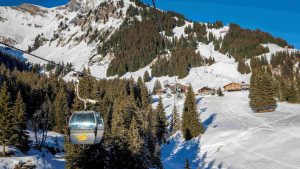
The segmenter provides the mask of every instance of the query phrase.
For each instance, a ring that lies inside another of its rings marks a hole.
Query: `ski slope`
[[[248,92],[234,92],[232,93],[225,93],[224,97],[213,96],[197,97],[197,104],[199,112],[201,112],[201,119],[206,127],[206,132],[202,135],[188,142],[184,141],[179,132],[170,138],[169,144],[165,144],[162,148],[162,158],[163,164],[166,169],[176,169],[183,168],[187,158],[193,168],[205,168],[256,169],[289,169],[300,168],[300,161],[299,157],[300,151],[300,104],[278,103],[278,107],[275,112],[257,114],[252,112],[248,104]],[[167,115],[171,114],[173,104],[172,99],[166,100],[165,98],[163,104],[166,106]],[[183,100],[179,100],[179,105],[183,105]]]

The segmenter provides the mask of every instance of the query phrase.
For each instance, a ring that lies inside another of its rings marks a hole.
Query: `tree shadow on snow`
[[[152,98],[151,102],[152,100],[152,104],[158,102],[159,100],[159,98]]]
[[[161,158],[163,163],[163,167],[167,169],[180,169],[184,168],[185,164],[185,161],[188,160],[190,165],[190,168],[195,169],[203,169],[222,168],[222,163],[218,164],[217,165],[215,160],[209,161],[207,158],[207,152],[205,152],[202,156],[201,150],[200,137],[195,138],[189,141],[184,141],[179,131],[168,141],[168,144],[163,145],[162,148]]]
[[[211,114],[203,123],[203,124],[205,128],[205,130],[212,124],[215,119],[217,114],[215,113]]]
[[[216,163],[216,160],[211,160],[213,161],[206,162],[207,156],[207,152],[206,152],[201,156],[200,160],[200,164],[197,169],[213,169],[218,168],[216,169],[221,169],[223,168],[223,164],[222,162],[218,164],[214,164]]]
[[[198,97],[197,99],[196,97],[196,104],[199,104],[202,99],[202,97]]]

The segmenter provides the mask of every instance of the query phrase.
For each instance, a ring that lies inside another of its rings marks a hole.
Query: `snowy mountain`
[[[297,157],[300,153],[300,145],[298,140],[300,136],[300,108],[299,104],[280,103],[278,108],[275,112],[266,114],[254,114],[248,104],[248,92],[226,93],[224,98],[213,96],[197,97],[197,105],[201,114],[201,118],[206,128],[205,134],[188,142],[184,141],[180,133],[171,136],[168,143],[162,146],[162,161],[165,168],[183,168],[186,158],[190,161],[192,168],[271,168],[300,168],[300,162]],[[29,50],[34,54],[56,62],[72,62],[76,71],[80,71],[84,67],[89,67],[92,75],[101,78],[117,78],[117,76],[107,76],[107,71],[111,62],[115,57],[114,53],[109,53],[105,56],[99,53],[98,49],[120,28],[125,21],[130,20],[126,11],[131,7],[141,8],[129,0],[120,1],[116,0],[72,0],[66,5],[53,8],[48,8],[27,4],[16,7],[0,7],[0,41],[25,50]],[[167,76],[155,77],[146,85],[151,90],[158,79],[162,84],[166,79],[171,83],[191,84],[195,91],[206,86],[213,88],[218,88],[232,82],[242,82],[249,83],[251,74],[241,74],[237,69],[238,64],[233,57],[229,57],[228,53],[224,54],[215,49],[215,44],[211,42],[207,44],[197,41],[196,50],[205,58],[213,58],[216,63],[191,68],[188,75],[182,79]],[[119,78],[132,78],[136,80],[144,75],[146,71],[151,72],[151,66],[156,62],[156,57],[152,62],[136,71],[126,73]],[[260,45],[268,48],[270,52],[264,53],[270,62],[272,53],[288,50],[290,52],[297,50],[272,43],[265,43]],[[229,26],[223,26],[219,28],[210,28],[206,25],[207,37],[211,32],[217,39],[222,38],[229,32]],[[185,20],[183,26],[176,26],[172,30],[174,38],[187,37],[186,28],[192,25],[191,21]],[[63,168],[64,164],[55,157],[46,155],[47,165],[51,168]],[[164,97],[163,101],[168,119],[171,114],[175,98],[168,98]],[[15,161],[9,161],[0,158],[0,168],[14,165]],[[24,55],[31,63],[46,63],[28,55]],[[178,100],[179,110],[183,108],[183,100]],[[39,158],[27,157],[33,161],[40,163]],[[67,80],[72,79],[71,73],[63,78]],[[38,156],[37,152],[29,152],[30,156]],[[142,20],[142,16],[134,17],[138,20]],[[154,109],[157,103],[153,102]],[[39,168],[45,168],[45,164]],[[246,63],[251,61],[247,58]]]
[[[79,70],[83,65],[87,66],[89,62],[91,63],[93,58],[95,61],[101,57],[96,55],[97,42],[88,44],[89,38],[87,34],[90,30],[94,31],[99,31],[99,34],[104,33],[108,36],[116,29],[120,26],[124,19],[124,15],[119,15],[119,11],[125,11],[132,2],[125,1],[124,6],[117,9],[117,1],[113,1],[104,7],[100,7],[99,4],[106,1],[75,1],[75,0],[68,3],[67,5],[54,8],[45,8],[28,4],[24,4],[18,7],[0,7],[0,14],[3,19],[0,23],[0,36],[3,41],[7,42],[19,48],[26,50],[34,44],[36,37],[41,34],[42,40],[37,49],[32,52],[45,58],[58,62],[64,61],[74,63],[75,69]],[[95,15],[91,16],[86,12],[96,8],[99,8],[97,16],[97,23],[95,20]],[[45,62],[27,56],[29,60],[34,63],[43,63]],[[110,17],[106,23],[105,17]],[[88,20],[83,19],[89,15]],[[94,64],[95,67],[99,70],[100,68]]]

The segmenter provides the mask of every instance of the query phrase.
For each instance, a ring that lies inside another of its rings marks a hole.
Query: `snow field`
[[[189,159],[193,168],[199,167],[208,168],[228,168],[237,169],[241,168],[250,169],[254,168],[275,169],[279,169],[300,168],[300,162],[299,158],[300,150],[300,144],[299,140],[300,132],[300,105],[284,103],[279,103],[276,111],[262,114],[257,114],[253,113],[248,104],[248,92],[235,92],[233,93],[225,93],[225,97],[211,96],[203,97],[197,105],[199,109],[208,108],[201,115],[202,122],[207,128],[206,132],[201,136],[192,140],[187,142],[183,140],[179,133],[173,136],[170,140],[171,143],[163,146],[162,155],[163,164],[167,168],[183,168],[186,159]],[[166,100],[165,105],[172,104]],[[165,110],[170,114],[170,109]],[[190,149],[191,146],[195,149]]]

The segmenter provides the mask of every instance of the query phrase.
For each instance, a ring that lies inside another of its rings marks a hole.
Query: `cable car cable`
[[[173,70],[173,66],[170,60],[170,65],[173,75],[175,79],[175,83],[176,97],[174,95],[174,106],[176,103],[176,107],[178,110],[176,111],[179,111],[178,102],[178,88],[177,86],[178,84],[174,69]],[[162,34],[163,33],[159,33],[163,31],[163,28],[160,20],[159,17],[156,6],[155,1],[156,0],[152,0],[153,7],[155,12],[156,19],[158,23],[158,26],[159,34],[161,34],[161,37],[162,35]],[[162,37],[163,38],[163,42],[164,42],[166,48],[168,49],[168,44],[165,39],[165,37]]]
[[[0,42],[0,44],[4,45],[8,47],[21,52],[27,54],[31,56],[39,59],[49,63],[52,64],[54,64],[56,66],[60,66],[65,69],[71,69],[67,67],[62,65],[50,60],[44,58],[28,52],[24,50],[18,48],[7,44],[2,42]],[[78,74],[78,75],[80,74],[84,74],[85,76],[92,77],[99,80],[102,80],[103,78],[96,77],[92,75],[84,73],[81,71],[71,70],[71,72],[74,72]]]
[[[86,111],[86,103],[88,102],[94,104],[98,101],[88,99],[84,99],[79,96],[79,75],[84,73],[83,72],[74,70],[70,70],[72,71],[76,73],[77,73],[77,83],[75,83],[75,89],[78,99],[84,102],[84,111],[81,111],[73,112],[70,118],[68,126],[68,140],[72,142],[74,144],[79,144],[83,145],[83,148],[86,148],[86,145],[96,144],[101,142],[104,132],[104,123],[100,113],[93,111]],[[0,44],[4,45],[10,48],[21,52],[27,54],[31,56],[50,63],[50,64],[54,64],[56,66],[60,66],[65,69],[66,69],[66,67],[62,65],[58,64],[53,61],[49,60],[23,50],[13,46],[0,42]],[[95,78],[96,79],[102,79],[91,75],[85,74],[84,75]],[[87,116],[90,116],[92,121],[86,121]],[[86,127],[86,129],[82,129],[82,127]],[[88,129],[93,126],[93,129]],[[88,131],[92,131],[93,132],[88,132]],[[78,116],[82,116],[81,118]]]

